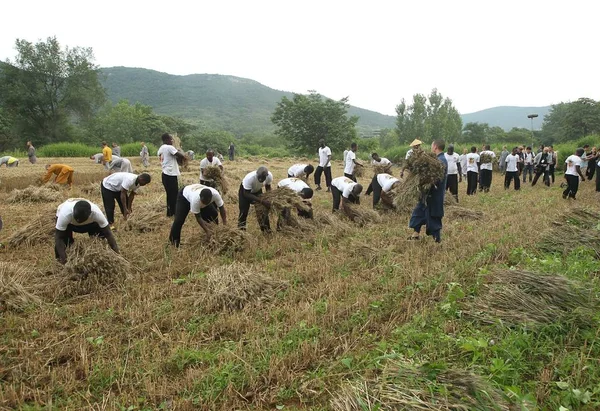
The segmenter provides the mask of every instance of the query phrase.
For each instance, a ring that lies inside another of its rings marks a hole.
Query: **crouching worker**
[[[180,243],[181,231],[190,210],[194,215],[196,220],[207,236],[211,235],[210,224],[218,224],[218,215],[219,213],[224,224],[228,223],[223,199],[216,189],[200,184],[191,184],[181,189],[178,194],[174,218],[169,237],[169,242],[179,248]]]
[[[356,204],[360,204],[360,195],[363,189],[362,185],[359,184],[347,177],[339,177],[332,180],[332,184],[333,210],[334,213],[338,211],[341,207],[346,215],[351,216],[348,208],[350,203]]]
[[[308,179],[310,175],[314,172],[314,166],[310,164],[295,164],[288,169],[288,178],[295,178]]]
[[[387,208],[393,208],[393,202],[391,196],[389,195],[390,191],[397,187],[402,182],[398,179],[389,174],[385,173],[381,173],[376,175],[373,179],[371,183],[373,195],[373,209],[377,206],[381,199],[383,205]]]
[[[133,201],[139,188],[148,184],[151,182],[151,175],[144,173],[139,175],[125,172],[117,172],[106,177],[102,180],[101,187],[101,193],[104,207],[109,224],[112,226],[114,222],[115,201],[116,201],[123,216],[126,220],[131,213]]]
[[[54,174],[55,176],[54,183],[59,184],[68,184],[69,188],[71,188],[73,183],[73,179],[74,169],[68,165],[58,164],[48,164],[44,167],[46,168],[46,173],[41,180],[43,184],[47,183]]]
[[[80,233],[87,233],[90,237],[94,236],[106,239],[112,250],[119,253],[117,243],[109,227],[108,221],[98,206],[87,200],[83,199],[69,199],[58,206],[56,217],[57,219],[55,229],[55,257],[61,264],[65,264],[67,260],[66,250],[74,241],[73,232]]]
[[[270,191],[273,180],[273,175],[266,167],[262,166],[255,171],[248,173],[244,178],[240,186],[238,195],[239,201],[239,207],[238,228],[244,230],[246,229],[248,213],[252,204],[260,203],[268,209],[271,205],[269,201],[261,199],[263,185],[266,191]],[[259,223],[262,232],[270,232],[270,225],[268,213],[264,213],[262,220]]]
[[[298,208],[297,211],[298,216],[309,219],[313,219],[313,213],[311,200],[313,196],[313,191],[303,180],[296,178],[288,178],[280,181],[278,184],[278,188],[287,188],[293,191],[303,199],[303,203],[310,209],[306,210]],[[282,213],[278,222],[278,229],[282,226],[285,221],[289,221],[291,213],[290,208],[285,208]]]

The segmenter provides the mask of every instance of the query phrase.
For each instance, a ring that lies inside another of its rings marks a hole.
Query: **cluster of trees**
[[[560,143],[570,141],[577,140],[589,135],[600,134],[600,102],[589,98],[581,98],[573,102],[562,102],[558,104],[552,105],[549,113],[545,116],[542,128],[542,134],[544,138],[550,141]]]

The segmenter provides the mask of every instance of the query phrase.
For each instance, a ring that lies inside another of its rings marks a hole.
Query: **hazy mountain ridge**
[[[531,128],[531,120],[526,117],[530,114],[538,114],[538,117],[534,119],[534,129],[540,129],[542,125],[544,116],[549,112],[551,106],[535,107],[499,106],[467,114],[462,114],[463,125],[472,122],[487,123],[491,126],[498,126],[508,131],[514,127]]]

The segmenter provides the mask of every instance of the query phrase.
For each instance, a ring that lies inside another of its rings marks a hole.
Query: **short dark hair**
[[[102,145],[107,145],[106,141],[102,141],[101,144]]]
[[[306,187],[301,190],[301,194],[302,198],[307,199],[309,199],[313,197],[313,191],[310,187]]]
[[[356,148],[357,147],[357,143],[353,142],[350,147],[352,148]]]
[[[73,217],[77,222],[81,222],[86,221],[90,217],[91,213],[91,204],[85,200],[81,200],[74,204],[73,211]]]
[[[590,147],[589,144],[585,144],[583,147],[585,150],[585,148],[589,148]]]
[[[172,136],[168,133],[164,133],[161,137],[162,142],[164,143],[168,142],[166,141]]]
[[[143,173],[139,175],[138,178],[140,178],[147,183],[150,183],[151,181],[151,175],[148,173]]]
[[[305,173],[312,173],[314,170],[314,166],[310,164],[306,166],[304,170]]]
[[[585,148],[577,148],[576,153],[577,156],[581,156],[583,155],[585,150],[583,149]]]
[[[478,150],[477,149],[476,146],[472,146],[471,148],[471,152],[474,153]]]
[[[485,146],[485,150],[490,150],[490,145],[488,144],[486,145]]]
[[[379,153],[374,152],[373,152],[371,156],[372,158],[380,156],[377,154]]]
[[[209,188],[204,188],[200,193],[200,198],[203,203],[209,203],[212,201],[213,193]]]
[[[528,150],[532,150],[532,147],[531,146],[527,146],[526,149]]]

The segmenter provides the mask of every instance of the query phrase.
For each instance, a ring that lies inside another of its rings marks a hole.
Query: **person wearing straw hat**
[[[415,139],[410,145],[411,148],[407,151],[405,158],[405,164],[401,171],[401,173],[400,177],[403,178],[405,170],[407,169],[406,160],[408,160],[415,150],[420,150],[421,145],[423,144],[421,140]]]
[[[59,184],[68,184],[69,188],[71,188],[73,183],[73,179],[74,169],[68,165],[60,164],[48,164],[44,167],[46,168],[46,173],[41,180],[42,184],[47,183],[51,178],[54,174],[56,176],[54,182],[54,183]]]
[[[247,174],[240,185],[238,196],[239,213],[238,222],[238,228],[242,230],[246,230],[248,213],[252,204],[260,203],[267,208],[271,206],[270,201],[261,199],[263,186],[266,191],[270,191],[273,181],[273,177],[272,173],[268,171],[267,167],[261,166],[257,170]],[[264,217],[259,223],[262,232],[270,232],[270,225],[268,213],[265,213]]]

